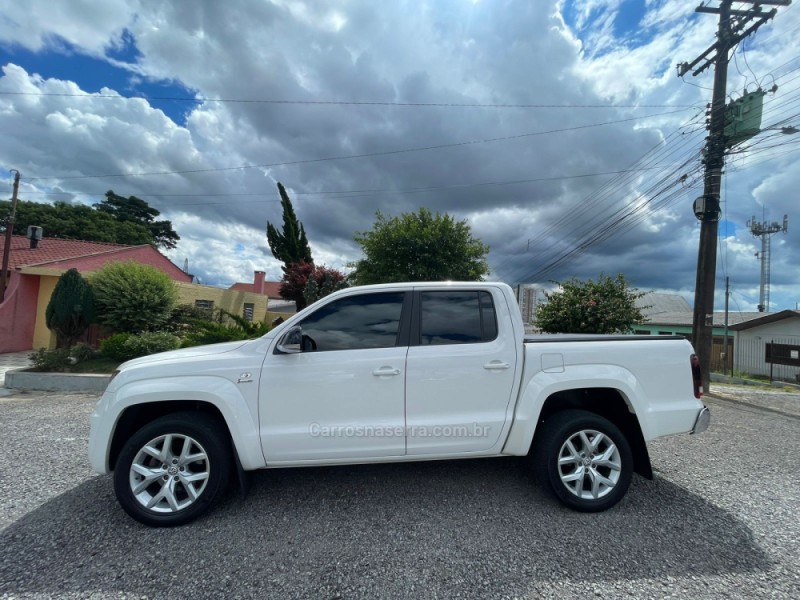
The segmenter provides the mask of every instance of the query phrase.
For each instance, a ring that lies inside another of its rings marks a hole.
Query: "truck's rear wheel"
[[[610,421],[591,412],[579,410],[567,410],[555,414],[540,425],[543,429],[537,436],[533,457],[540,479],[547,482],[561,502],[573,509],[585,512],[596,512],[605,510],[616,504],[625,495],[631,480],[633,468],[633,458],[629,443],[620,430]]]
[[[229,442],[221,433],[219,423],[209,416],[197,413],[175,413],[153,421],[136,432],[122,449],[114,473],[114,487],[117,498],[124,510],[137,521],[152,526],[172,526],[184,524],[196,518],[210,507],[225,490],[232,463]]]

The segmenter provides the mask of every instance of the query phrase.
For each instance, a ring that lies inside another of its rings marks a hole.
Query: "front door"
[[[405,451],[405,414],[404,405],[407,344],[407,324],[411,316],[403,313],[407,295],[410,306],[410,292],[397,291],[347,296],[321,306],[302,321],[304,351],[297,354],[271,354],[264,362],[259,394],[262,447],[268,464],[314,460],[346,460],[403,455]]]

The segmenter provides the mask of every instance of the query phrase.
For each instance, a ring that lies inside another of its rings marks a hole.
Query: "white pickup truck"
[[[682,338],[655,336],[526,336],[513,291],[503,283],[410,283],[348,288],[318,301],[259,339],[178,350],[123,363],[92,414],[89,451],[92,468],[99,473],[114,472],[114,488],[120,504],[134,519],[152,526],[179,525],[198,517],[224,492],[231,475],[264,468],[530,455],[533,468],[565,505],[581,511],[600,511],[615,505],[626,493],[633,471],[652,479],[646,442],[663,435],[705,431],[711,418],[703,402],[699,370],[690,344]]]

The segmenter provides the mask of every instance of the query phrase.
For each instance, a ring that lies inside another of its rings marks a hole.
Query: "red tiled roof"
[[[265,280],[263,294],[273,299],[281,299],[279,291],[282,282],[266,282]],[[236,282],[229,289],[237,291],[248,292],[254,292],[254,283],[248,283]]]
[[[9,269],[15,269],[32,266],[41,266],[54,262],[116,252],[138,246],[130,246],[118,244],[53,238],[44,238],[38,242],[38,248],[30,248],[30,240],[23,236],[12,236],[11,243],[11,250],[9,260]],[[2,260],[4,244],[0,244],[0,261]]]
[[[91,272],[99,269],[109,261],[120,261],[131,260],[154,267],[170,276],[173,280],[191,282],[192,277],[184,272],[156,249],[148,244],[134,246],[118,244],[54,238],[44,238],[38,242],[38,248],[31,248],[29,239],[22,236],[12,236],[9,263],[9,270],[21,269],[25,267],[43,267],[65,271],[73,267],[82,272]],[[0,242],[0,262],[3,256],[3,244]]]

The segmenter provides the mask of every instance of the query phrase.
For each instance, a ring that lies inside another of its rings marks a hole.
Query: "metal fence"
[[[800,382],[800,367],[766,363],[766,346],[770,343],[800,346],[800,336],[764,336],[760,338],[739,339],[733,352],[733,366],[734,372],[738,372],[743,374],[770,377],[775,380],[786,381],[796,383]]]

